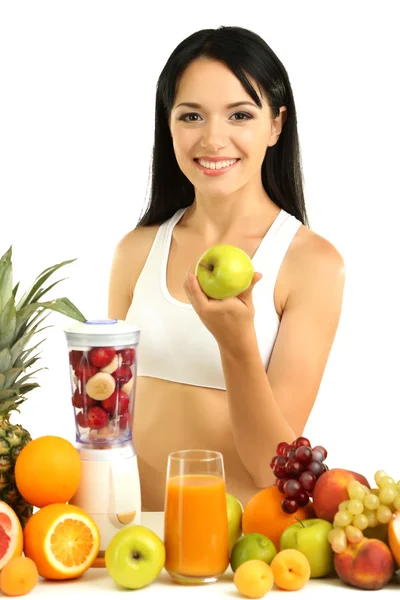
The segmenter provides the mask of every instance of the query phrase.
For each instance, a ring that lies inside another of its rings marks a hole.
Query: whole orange
[[[67,503],[77,491],[81,476],[81,463],[78,451],[68,440],[58,436],[45,435],[37,438],[29,442],[21,451],[17,458],[15,465],[15,481],[20,494],[32,505],[40,508],[53,503]]]
[[[280,549],[280,537],[284,530],[290,525],[300,520],[311,518],[315,515],[311,503],[292,514],[285,513],[280,505],[285,496],[279,492],[278,488],[274,485],[261,490],[257,493],[249,500],[244,509],[242,519],[242,528],[243,534],[254,533],[261,533],[270,539],[274,544],[278,553]]]

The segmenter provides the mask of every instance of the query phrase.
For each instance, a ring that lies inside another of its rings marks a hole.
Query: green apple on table
[[[133,525],[122,529],[113,536],[108,545],[105,552],[105,565],[111,578],[122,587],[132,589],[141,589],[156,579],[164,566],[166,556],[164,543],[155,533],[148,528],[141,525]]]
[[[239,538],[242,534],[242,523],[243,507],[240,501],[233,495],[229,493],[226,493],[226,498],[228,518],[229,538],[229,553],[230,553],[234,545]]]
[[[328,535],[333,526],[332,523],[320,518],[312,518],[300,521],[287,527],[282,534],[280,540],[280,550],[291,548],[296,549],[306,556],[310,564],[311,570],[311,578],[317,578],[326,576],[334,572],[334,554],[328,539]]]
[[[251,259],[242,249],[230,244],[216,244],[209,248],[200,258],[197,263],[195,270],[195,274],[203,291],[208,297],[220,300],[237,296],[248,288],[253,280],[254,272],[254,268]]]

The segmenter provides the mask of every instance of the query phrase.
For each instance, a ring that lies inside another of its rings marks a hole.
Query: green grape
[[[363,500],[365,493],[362,486],[359,481],[353,480],[347,485],[347,489],[350,499],[359,500]]]
[[[343,511],[347,510],[348,506],[349,500],[345,500],[340,503],[338,507],[338,511]]]
[[[400,511],[400,495],[396,495],[396,496],[393,502],[394,509],[397,511]]]
[[[364,507],[363,503],[359,500],[353,500],[353,499],[349,501],[349,502],[347,510],[354,515],[363,513]]]
[[[354,516],[352,520],[352,525],[353,525],[358,529],[362,531],[368,527],[369,523],[368,517],[364,514],[358,514]]]
[[[394,500],[396,496],[397,492],[396,488],[394,484],[390,485],[385,485],[385,486],[381,488],[379,495],[379,501],[383,504],[387,505],[391,504]]]
[[[392,512],[388,507],[384,505],[380,505],[377,510],[376,512],[376,516],[379,523],[384,524],[389,523],[392,517]]]
[[[379,488],[371,488],[370,493],[375,495],[378,496],[379,496],[380,490]]]
[[[345,527],[350,524],[351,524],[353,519],[353,515],[348,511],[338,511],[335,515],[333,523],[334,527]]]
[[[380,503],[380,500],[378,496],[374,494],[370,493],[365,496],[365,497],[363,501],[365,507],[370,510],[376,510]]]
[[[346,537],[348,541],[352,544],[355,544],[360,543],[364,536],[361,530],[360,530],[356,527],[352,525],[350,525],[346,527],[345,532]]]
[[[367,517],[368,521],[368,527],[370,527],[372,528],[377,526],[378,525],[378,521],[376,516],[376,512],[375,510],[371,510],[365,509],[363,514]]]
[[[329,543],[332,544],[333,541],[344,531],[343,528],[337,527],[334,526],[328,533],[328,534],[327,538]]]
[[[347,540],[345,532],[343,529],[333,529],[329,532],[332,533],[331,538],[331,544],[332,550],[336,553],[340,553],[346,550],[347,544]]]
[[[395,484],[394,480],[390,477],[388,476],[384,476],[380,478],[378,485],[379,489],[381,490],[385,487],[389,485]]]
[[[383,477],[387,476],[387,473],[383,470],[379,470],[375,473],[374,478],[375,482],[379,487],[379,483],[382,478]]]

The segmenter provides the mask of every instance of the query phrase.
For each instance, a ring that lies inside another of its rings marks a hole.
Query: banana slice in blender
[[[117,368],[121,366],[122,360],[122,356],[116,354],[110,362],[109,364],[104,367],[103,366],[100,370],[101,372],[110,373],[110,374],[114,372]]]
[[[115,391],[116,383],[114,378],[108,373],[102,372],[98,372],[89,379],[86,384],[86,392],[88,396],[95,400],[101,401],[107,398]]]
[[[131,379],[121,387],[122,391],[129,395],[132,389],[133,385],[133,377],[131,377]]]

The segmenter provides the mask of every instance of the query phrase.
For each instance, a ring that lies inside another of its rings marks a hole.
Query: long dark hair
[[[273,51],[260,36],[244,28],[222,26],[216,29],[205,29],[192,34],[181,42],[171,54],[160,75],[157,83],[155,113],[155,133],[151,177],[151,188],[149,202],[137,225],[143,226],[162,223],[172,216],[177,210],[191,205],[194,200],[194,187],[181,170],[176,160],[169,128],[169,119],[180,77],[191,62],[200,57],[212,58],[225,63],[239,80],[252,99],[261,107],[260,98],[246,76],[246,72],[254,79],[267,96],[273,117],[278,116],[280,107],[287,106],[286,120],[278,142],[267,150],[262,166],[262,183],[265,190],[275,204],[300,220],[303,224],[308,225],[303,190],[303,181],[295,104],[287,72]]]

